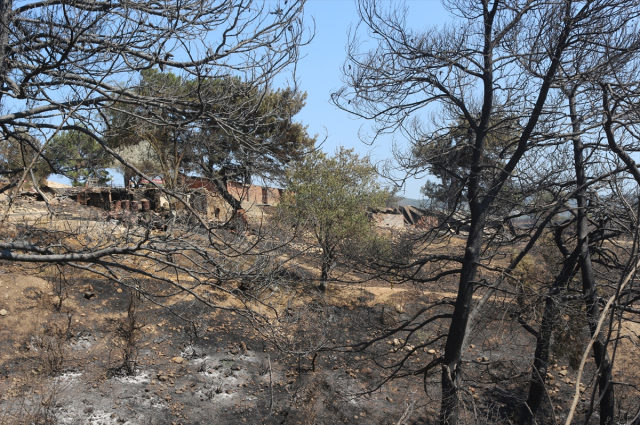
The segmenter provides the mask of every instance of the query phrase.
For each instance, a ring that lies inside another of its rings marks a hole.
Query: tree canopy
[[[428,197],[432,206],[438,206],[450,212],[465,204],[468,200],[465,189],[471,170],[472,163],[473,143],[476,137],[474,129],[462,117],[451,122],[450,126],[443,126],[435,132],[421,137],[411,146],[413,167],[425,169],[438,180],[438,183],[427,181],[421,190],[422,194]],[[485,186],[489,184],[493,178],[495,173],[505,165],[505,160],[512,152],[514,143],[517,139],[519,128],[517,117],[509,118],[495,117],[492,121],[486,137],[485,147],[486,151],[482,158],[483,166],[486,171],[483,175],[481,184]]]
[[[473,295],[485,288],[483,267],[493,267],[491,249],[499,250],[503,242],[501,232],[525,200],[542,199],[545,191],[553,201],[529,205],[531,222],[540,224],[534,231],[524,233],[519,252],[503,271],[509,273],[529,251],[556,213],[568,200],[562,191],[568,187],[578,206],[575,256],[566,250],[560,230],[557,244],[566,267],[550,287],[546,301],[550,303],[572,274],[576,258],[583,278],[582,289],[598,374],[601,424],[614,422],[612,370],[606,349],[606,335],[596,325],[600,319],[595,295],[597,287],[590,250],[586,195],[587,187],[608,175],[607,167],[599,168],[602,135],[588,134],[592,150],[587,157],[583,134],[605,122],[601,115],[589,125],[585,124],[602,106],[586,99],[602,99],[585,86],[625,86],[627,95],[637,92],[637,78],[630,84],[629,75],[637,75],[638,36],[637,32],[638,2],[620,1],[444,1],[455,20],[455,25],[414,29],[408,25],[408,7],[375,0],[360,0],[356,3],[361,22],[350,35],[343,72],[344,87],[332,95],[335,105],[373,123],[373,138],[391,132],[406,136],[408,153],[399,157],[399,167],[410,175],[416,173],[416,164],[405,159],[417,151],[428,160],[421,164],[441,177],[443,185],[432,192],[451,207],[458,198],[457,212],[465,217],[467,230],[463,256],[422,254],[410,276],[411,281],[425,264],[438,263],[437,271],[423,281],[439,281],[452,274],[457,276],[457,296],[448,313],[431,318],[447,327],[442,355],[414,373],[426,376],[430,370],[440,374],[440,424],[453,425],[463,423],[463,376],[468,365],[461,358],[474,329],[474,322],[502,280],[498,279],[477,303]],[[536,331],[537,345],[528,402],[521,408],[529,421],[542,402],[548,362],[547,322]],[[446,240],[447,233],[433,232],[433,241]],[[592,161],[591,180],[585,176],[588,160]],[[372,39],[372,43],[361,43],[363,32]],[[437,119],[424,120],[430,110]],[[631,163],[620,156],[627,167]]]
[[[371,234],[371,222],[367,212],[367,208],[379,208],[384,206],[389,193],[381,188],[377,181],[378,175],[376,169],[370,162],[369,157],[359,157],[353,150],[340,147],[335,152],[334,156],[330,156],[320,151],[316,151],[306,156],[300,161],[293,163],[287,172],[287,193],[280,205],[285,215],[309,230],[322,251],[321,266],[321,289],[326,289],[330,272],[343,244],[348,240],[365,241]]]
[[[88,178],[96,179],[98,184],[104,184],[110,180],[109,172],[106,170],[113,164],[113,158],[92,138],[86,134],[76,131],[70,130],[68,131],[62,131],[56,135],[47,148],[45,154],[50,160],[53,166],[51,171],[68,177],[71,181],[73,186],[79,186],[85,184]]]
[[[142,143],[153,151],[152,162],[156,164],[156,172],[163,176],[168,187],[175,187],[181,174],[189,173],[213,180],[221,191],[226,191],[226,180],[231,179],[248,183],[254,178],[281,179],[286,164],[299,158],[315,144],[315,137],[308,136],[305,126],[292,119],[303,108],[306,95],[290,88],[274,90],[259,90],[237,78],[206,79],[198,81],[151,69],[142,72],[138,91],[141,95],[162,97],[174,96],[186,102],[195,101],[197,96],[205,98],[225,99],[225,102],[208,103],[204,115],[192,117],[193,122],[188,126],[170,125],[181,116],[188,116],[189,112],[182,109],[179,102],[171,108],[151,108],[138,105],[119,104],[110,115],[108,123],[110,130],[109,145],[124,152]],[[218,120],[216,116],[232,113],[242,118],[234,132]]]

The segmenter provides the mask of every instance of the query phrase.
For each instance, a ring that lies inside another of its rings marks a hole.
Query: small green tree
[[[292,164],[287,173],[288,181],[288,191],[280,204],[281,211],[286,216],[306,225],[321,249],[321,276],[320,289],[325,292],[330,273],[342,246],[348,241],[353,242],[359,240],[365,241],[371,234],[371,225],[367,212],[367,207],[377,208],[384,207],[388,192],[380,188],[377,179],[377,172],[368,157],[360,157],[351,150],[340,147],[332,158],[318,151],[308,155],[302,160]]]

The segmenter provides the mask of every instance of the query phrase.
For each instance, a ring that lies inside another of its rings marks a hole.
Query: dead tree
[[[293,68],[307,33],[302,17],[304,0],[257,4],[251,0],[195,1],[160,3],[144,0],[130,2],[62,0],[15,4],[10,1],[0,3],[0,142],[17,141],[28,154],[25,168],[12,172],[15,181],[4,188],[19,192],[26,177],[35,166],[47,162],[47,144],[61,130],[78,131],[92,138],[119,163],[144,179],[154,180],[117,153],[108,142],[114,130],[110,117],[114,114],[132,114],[149,125],[199,133],[212,126],[249,149],[257,128],[243,118],[262,107],[265,115],[287,105],[263,106],[261,96],[252,96],[239,106],[234,91],[209,91],[205,82],[240,80],[244,90],[265,94],[278,74]],[[257,304],[269,307],[260,294],[275,285],[287,286],[277,248],[265,241],[264,231],[260,238],[250,240],[246,233],[218,230],[188,202],[188,186],[168,187],[154,188],[173,204],[165,216],[124,219],[117,224],[98,216],[70,222],[55,218],[55,210],[47,217],[29,219],[19,224],[8,216],[12,198],[3,209],[0,231],[3,235],[0,260],[33,264],[55,264],[67,270],[77,269],[125,286],[150,302],[170,308],[165,298],[180,293],[207,307],[225,309],[218,300],[233,296],[245,306],[231,309],[268,320],[268,315],[251,312]],[[173,73],[186,83],[177,90],[146,92],[140,89],[140,72],[154,68]],[[144,117],[135,111],[149,111]],[[56,220],[61,226],[48,227]]]
[[[257,5],[245,0],[204,1],[159,5],[145,0],[125,3],[117,2],[85,2],[72,0],[60,2],[37,2],[14,7],[12,2],[3,2],[0,32],[2,59],[0,99],[4,107],[0,120],[3,138],[18,137],[40,161],[46,161],[46,143],[59,130],[75,130],[96,139],[119,163],[124,160],[105,143],[113,131],[109,117],[115,114],[135,114],[149,125],[199,132],[205,121],[249,148],[254,130],[245,118],[261,106],[261,96],[254,96],[239,105],[235,90],[207,90],[206,82],[235,79],[242,82],[243,90],[259,94],[269,87],[274,77],[297,61],[300,44],[304,43],[305,26],[302,20],[303,0],[280,5]],[[140,72],[156,67],[176,74],[182,82],[182,87],[151,92],[140,90]],[[27,131],[31,140],[18,136]],[[125,164],[134,174],[140,170]],[[140,117],[139,111],[150,112]]]
[[[132,116],[150,126],[200,133],[212,126],[250,151],[254,133],[260,129],[245,118],[260,109],[263,116],[275,112],[262,105],[262,97],[275,77],[297,61],[299,48],[305,41],[305,28],[302,18],[303,0],[280,5],[257,5],[245,0],[204,1],[159,5],[145,0],[125,3],[117,2],[85,2],[72,0],[60,2],[37,2],[14,7],[12,2],[2,2],[1,46],[0,99],[4,107],[0,120],[1,137],[3,141],[17,140],[28,153],[27,169],[15,173],[18,191],[28,173],[37,163],[48,163],[47,144],[60,129],[83,133],[94,139],[131,173],[152,180],[116,152],[108,141],[118,129],[112,117]],[[153,90],[144,90],[141,73],[154,67],[173,72],[176,84]],[[211,90],[215,81],[242,81],[238,90]],[[254,93],[238,102],[239,91]],[[177,188],[175,194],[179,200],[184,188]],[[287,108],[283,103],[270,108]],[[50,164],[52,173],[58,171]]]
[[[566,122],[557,122],[557,84],[562,72],[585,54],[583,40],[598,37],[607,38],[623,32],[636,21],[637,5],[627,1],[576,3],[568,0],[559,3],[486,1],[478,3],[458,1],[448,3],[460,19],[457,29],[450,28],[415,31],[407,28],[405,18],[407,11],[403,6],[385,8],[376,0],[363,0],[358,3],[361,25],[378,44],[369,52],[360,52],[357,33],[351,37],[344,72],[345,87],[332,97],[338,106],[360,117],[376,121],[375,134],[393,131],[404,132],[411,143],[438,131],[442,122],[446,123],[462,118],[475,137],[469,142],[469,168],[465,175],[454,175],[463,182],[470,222],[466,246],[459,270],[460,276],[443,357],[431,366],[441,365],[442,404],[439,421],[444,424],[459,424],[462,353],[474,307],[472,297],[477,287],[478,267],[482,262],[485,234],[491,210],[520,164],[529,152],[550,140],[547,134],[571,133]],[[516,112],[520,133],[505,146],[500,167],[490,166],[485,159],[488,136],[496,122]],[[420,126],[419,114],[427,105],[439,105],[443,117],[430,127]]]

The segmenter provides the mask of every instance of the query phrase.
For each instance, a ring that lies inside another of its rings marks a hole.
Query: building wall
[[[422,229],[429,229],[440,226],[439,225],[439,219],[437,216],[429,215],[424,215],[424,216],[420,218],[416,224],[416,227]]]
[[[216,193],[213,193],[206,190],[201,190],[192,194],[190,200],[195,210],[204,215],[206,219],[218,223],[224,223],[230,219],[233,211],[230,205],[220,196]]]
[[[273,206],[278,204],[282,193],[282,189],[272,188],[255,185],[246,185],[236,182],[229,182],[227,190],[228,190],[230,194],[243,203],[243,208],[255,205],[271,205]]]
[[[269,205],[274,206],[278,204],[283,191],[282,189],[264,187],[256,185],[247,185],[237,182],[228,182],[227,189],[231,195],[242,203],[242,207],[247,210],[256,205]],[[189,188],[193,189],[204,188],[213,193],[217,193],[216,187],[210,182],[204,179],[192,178],[187,183]]]
[[[393,214],[377,213],[373,213],[372,216],[372,220],[375,226],[379,227],[388,228],[400,229],[405,227],[405,220],[403,214]]]
[[[100,208],[109,211],[111,208],[111,193],[108,191],[99,191],[97,192],[91,192],[87,194],[88,199],[86,201],[86,205]]]

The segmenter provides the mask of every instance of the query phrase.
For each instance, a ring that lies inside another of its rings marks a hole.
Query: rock
[[[395,346],[399,346],[401,343],[399,339],[395,338],[393,341],[393,345]]]
[[[426,352],[429,354],[435,354],[436,352],[436,350],[434,349],[430,349]]]
[[[161,343],[167,339],[168,337],[168,335],[161,335],[163,336],[159,336],[153,339],[153,343],[157,344]]]
[[[157,377],[159,381],[164,382],[168,381],[169,379],[168,375],[158,374]]]
[[[122,289],[118,288],[117,291],[117,293],[122,293]]]
[[[202,350],[190,345],[189,344],[181,353],[181,357],[188,359],[196,358],[204,356],[204,352]]]
[[[403,309],[402,305],[397,305],[396,304],[395,309],[398,314],[400,314],[404,313],[404,307]]]
[[[388,402],[393,403],[393,399],[387,396],[386,398]]]
[[[184,357],[176,356],[171,359],[172,362],[178,364],[182,364],[186,362],[186,359],[182,358]]]
[[[487,358],[489,357],[483,356],[481,360],[483,361],[481,362],[487,362],[491,359]]]
[[[559,375],[563,376],[563,377],[567,375],[567,370],[561,370],[559,373]]]
[[[0,316],[5,316],[7,315],[7,311],[4,309],[0,309]]]
[[[469,347],[472,349],[476,348],[475,347],[474,343],[473,345],[472,343]]]
[[[86,291],[84,294],[84,298],[88,300],[93,299],[91,298],[95,297],[95,293],[94,293],[90,291]]]

